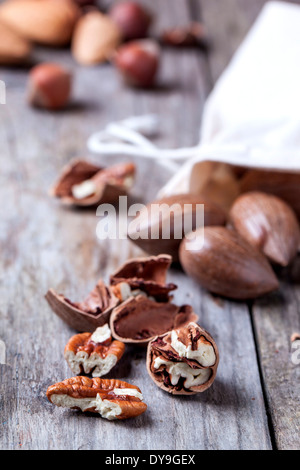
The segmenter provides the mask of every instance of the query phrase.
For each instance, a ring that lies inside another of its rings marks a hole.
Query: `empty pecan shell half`
[[[90,206],[102,203],[112,203],[116,201],[119,196],[127,194],[133,184],[136,170],[135,165],[131,163],[122,163],[106,168],[99,167],[91,163],[81,160],[76,159],[64,168],[58,181],[51,190],[51,195],[59,198],[65,205]]]
[[[64,356],[69,366],[74,374],[92,374],[93,377],[100,377],[107,374],[116,364],[123,355],[125,348],[124,343],[117,341],[113,341],[108,324],[105,325],[96,329],[93,334],[88,332],[82,333],[72,336],[65,347]]]
[[[61,294],[57,294],[53,289],[49,289],[45,297],[53,311],[71,327],[79,331],[93,332],[98,326],[102,326],[108,322],[112,309],[118,305],[119,301],[116,296],[112,293],[111,289],[104,284],[100,279],[95,287],[84,301],[76,303],[72,302],[63,295]]]
[[[147,406],[143,401],[143,397],[138,387],[122,381],[112,379],[90,378],[83,376],[77,376],[55,384],[49,387],[47,391],[47,397],[51,403],[57,406],[80,410],[84,412],[89,412],[98,413],[104,418],[110,420],[131,418],[139,415],[146,411]]]
[[[215,379],[219,360],[219,355],[217,346],[211,335],[195,323],[192,322],[187,325],[179,329],[175,329],[163,335],[158,336],[149,343],[147,353],[147,369],[150,376],[155,383],[164,390],[172,394],[183,395],[187,395],[202,392],[210,387]]]
[[[166,302],[170,300],[170,292],[178,287],[172,283],[166,283],[166,278],[167,272],[172,262],[172,257],[168,255],[163,254],[156,256],[151,256],[143,258],[137,258],[128,261],[115,272],[110,278],[110,283],[115,294],[122,302],[131,296],[142,292],[160,302]]]
[[[110,326],[113,337],[125,343],[138,344],[146,344],[157,335],[162,334],[172,329],[177,328],[192,321],[196,321],[198,317],[193,311],[192,307],[185,305],[180,307],[170,302],[157,302],[139,294],[137,297],[132,297],[115,308],[110,317]]]

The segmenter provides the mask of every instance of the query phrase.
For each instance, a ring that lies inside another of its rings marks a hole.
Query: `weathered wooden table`
[[[0,106],[1,171],[0,176],[1,209],[0,215],[0,338],[6,344],[6,364],[0,365],[1,388],[0,417],[0,449],[172,449],[179,450],[208,449],[299,449],[300,415],[299,403],[300,387],[300,366],[292,361],[291,333],[300,330],[300,289],[286,277],[281,277],[280,291],[250,305],[216,299],[200,288],[180,271],[170,270],[169,280],[181,286],[174,299],[180,304],[191,303],[199,315],[199,323],[213,335],[219,346],[221,359],[216,383],[206,392],[192,397],[172,397],[158,389],[148,376],[145,367],[145,351],[128,347],[125,357],[110,375],[137,384],[142,390],[148,409],[144,416],[125,422],[111,422],[77,412],[54,407],[47,400],[45,394],[48,385],[72,376],[63,358],[64,344],[74,332],[51,311],[43,296],[51,286],[74,300],[81,300],[100,277],[107,279],[110,272],[128,258],[141,253],[128,240],[99,242],[95,232],[98,221],[94,211],[80,211],[64,209],[46,193],[64,164],[73,157],[87,156],[86,141],[91,133],[103,128],[108,122],[132,115],[156,112],[162,119],[162,129],[157,144],[165,147],[189,146],[197,143],[203,104],[215,81],[225,67],[265,2],[261,0],[149,0],[143,2],[156,12],[157,29],[178,24],[186,24],[191,18],[204,20],[212,40],[212,46],[208,53],[197,50],[164,50],[159,88],[151,91],[135,91],[123,85],[110,65],[88,68],[77,66],[67,51],[36,49],[37,60],[54,60],[68,65],[75,73],[73,104],[65,111],[54,114],[30,109],[25,101],[25,86],[28,70],[2,68],[0,78],[6,82],[8,104]],[[139,175],[131,199],[150,201],[170,175],[158,170],[152,162],[136,160]],[[105,158],[94,156],[94,160],[105,164],[125,159]]]

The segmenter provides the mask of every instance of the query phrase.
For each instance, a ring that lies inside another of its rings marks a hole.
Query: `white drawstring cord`
[[[159,132],[159,121],[157,115],[143,115],[129,118],[115,123],[111,123],[102,131],[92,134],[87,141],[87,146],[90,152],[105,155],[121,155],[136,156],[142,158],[154,159],[156,163],[169,170],[172,174],[176,173],[183,163],[187,162],[192,165],[198,162],[204,161],[221,162],[236,165],[258,168],[272,169],[284,171],[299,171],[299,150],[288,150],[288,159],[283,158],[282,151],[274,149],[266,149],[245,144],[235,144],[227,143],[221,138],[212,143],[199,145],[192,147],[172,149],[162,149],[153,144],[147,137],[154,137]]]

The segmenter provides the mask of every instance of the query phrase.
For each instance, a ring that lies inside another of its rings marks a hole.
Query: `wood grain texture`
[[[91,133],[103,128],[107,123],[133,115],[155,112],[161,117],[161,134],[155,142],[163,147],[194,145],[198,140],[203,105],[216,77],[251,24],[258,8],[251,14],[243,11],[241,1],[201,2],[200,9],[213,37],[220,38],[220,23],[212,21],[214,15],[224,8],[223,17],[229,43],[234,45],[225,51],[217,41],[209,57],[201,51],[177,51],[167,48],[163,50],[159,87],[153,91],[133,90],[123,85],[110,65],[88,68],[77,66],[66,51],[36,49],[36,60],[55,60],[68,66],[75,74],[73,102],[67,110],[55,114],[30,109],[25,101],[26,69],[1,69],[1,78],[7,85],[7,104],[0,107],[0,130],[1,152],[0,194],[2,203],[0,208],[0,339],[5,341],[7,349],[6,365],[0,365],[1,405],[0,449],[9,449],[268,449],[272,447],[251,316],[247,305],[221,300],[205,292],[178,270],[170,270],[169,280],[181,286],[174,298],[178,304],[191,303],[199,316],[199,324],[211,333],[220,348],[220,364],[216,382],[206,393],[190,397],[171,397],[156,387],[146,373],[145,350],[128,347],[122,359],[109,376],[130,382],[140,387],[148,407],[147,412],[133,421],[112,422],[73,411],[56,408],[47,401],[45,394],[47,387],[72,375],[63,358],[63,347],[74,332],[52,313],[43,296],[51,286],[76,301],[83,299],[101,276],[107,280],[110,273],[127,259],[142,253],[126,240],[97,240],[96,229],[98,220],[94,211],[65,209],[49,197],[47,192],[65,163],[74,157],[87,156],[86,140]],[[132,201],[150,201],[170,176],[159,167],[136,158],[138,178],[131,197]],[[148,0],[143,2],[156,12],[157,29],[188,22],[193,10],[186,0]],[[263,365],[266,377],[271,374],[272,364],[268,359],[269,341],[260,337],[269,324],[269,314],[265,308],[258,324],[262,306],[254,312],[258,338],[262,347]],[[235,34],[228,25],[225,10],[233,7],[238,18],[245,15],[243,24]],[[277,440],[281,448],[294,445],[288,432]],[[97,163],[106,164],[126,158],[105,158],[89,155]],[[276,337],[280,323],[271,328],[269,335]],[[298,300],[294,290],[289,288],[295,306]]]

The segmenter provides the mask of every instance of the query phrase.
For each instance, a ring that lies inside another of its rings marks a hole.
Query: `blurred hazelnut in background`
[[[138,87],[149,87],[154,86],[159,66],[160,58],[160,49],[156,41],[149,39],[145,39],[143,40],[133,41],[123,44],[117,51],[114,58],[114,63],[126,83]]]
[[[52,63],[42,63],[32,68],[29,74],[27,93],[28,102],[33,106],[53,110],[65,108],[68,103],[70,97],[72,85],[72,77],[70,72],[58,64]]]
[[[113,21],[117,24],[121,31],[124,40],[140,39],[146,37],[149,29],[152,22],[152,16],[148,10],[142,5],[132,1],[126,1],[113,5],[109,11],[109,15]]]

